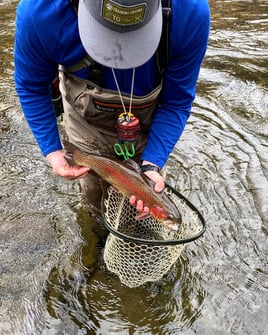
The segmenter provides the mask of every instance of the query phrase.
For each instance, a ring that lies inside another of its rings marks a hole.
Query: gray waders
[[[97,154],[115,156],[113,147],[118,141],[115,125],[119,116],[123,111],[122,104],[118,92],[102,88],[90,81],[79,78],[69,73],[60,71],[60,88],[62,95],[64,109],[66,133],[70,141],[83,151]],[[132,113],[140,119],[142,132],[135,144],[135,150],[136,154],[134,158],[139,163],[141,153],[146,143],[147,136],[155,109],[158,104],[161,87],[160,85],[148,95],[140,97],[133,95],[132,100]],[[100,208],[103,185],[101,179],[94,174],[90,173],[84,178],[80,179],[80,181],[83,193],[89,205],[89,210],[92,215],[100,215]],[[125,106],[129,106],[130,102],[130,94],[122,94],[123,99]]]

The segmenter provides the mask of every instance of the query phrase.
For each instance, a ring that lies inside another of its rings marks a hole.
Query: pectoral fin
[[[148,218],[150,215],[150,213],[142,212],[138,212],[135,218],[136,220],[140,220]]]

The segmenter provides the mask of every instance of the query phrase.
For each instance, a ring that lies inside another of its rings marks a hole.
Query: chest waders
[[[71,74],[60,71],[60,87],[64,106],[64,110],[66,125],[66,131],[69,139],[86,151],[111,155],[113,154],[113,146],[118,140],[115,126],[119,117],[124,111],[118,92],[102,88],[96,84],[94,82],[76,77]],[[132,113],[140,119],[141,127],[141,135],[136,144],[136,150],[137,154],[141,154],[142,147],[144,146],[146,137],[150,127],[154,112],[158,104],[161,89],[161,85],[145,96],[139,97],[134,95],[132,98],[131,109]],[[124,104],[127,110],[130,104],[130,95],[122,93]]]
[[[118,142],[118,138],[115,126],[119,116],[123,111],[122,104],[118,92],[112,90],[104,89],[91,81],[79,78],[67,72],[62,69],[59,74],[60,80],[60,87],[64,109],[66,134],[71,142],[84,151],[100,154],[109,155],[114,155],[113,145]],[[155,109],[158,104],[161,89],[160,85],[148,95],[140,97],[136,96],[132,96],[131,109],[133,114],[140,119],[142,131],[135,145],[136,154],[134,159],[138,161],[145,145],[148,133]],[[80,180],[83,192],[86,198],[92,213],[100,214],[100,207],[102,191],[102,181],[92,173]],[[130,104],[130,95],[121,93],[123,99],[126,110]]]
[[[66,133],[70,141],[82,150],[99,154],[114,155],[113,146],[118,142],[118,138],[115,127],[119,115],[123,113],[122,99],[126,110],[131,104],[131,112],[140,120],[141,126],[141,133],[135,144],[135,155],[134,159],[138,161],[146,143],[148,133],[154,113],[159,101],[159,98],[162,87],[162,83],[146,96],[138,96],[121,93],[121,98],[117,91],[102,88],[97,84],[95,80],[87,80],[74,76],[72,73],[84,67],[94,66],[94,62],[88,56],[69,69],[61,67],[59,73],[60,83],[65,119],[65,125]],[[100,208],[103,185],[101,179],[95,175],[90,173],[84,178],[80,179],[82,190],[86,198],[92,215],[101,215]],[[168,44],[169,26],[171,14],[170,0],[162,0],[163,14],[163,30],[157,54],[157,62],[160,75],[162,75],[167,65],[168,59]]]

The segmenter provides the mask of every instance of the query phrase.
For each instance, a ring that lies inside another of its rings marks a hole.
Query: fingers
[[[90,169],[82,166],[76,165],[71,166],[61,167],[60,169],[56,170],[53,169],[54,173],[66,179],[67,180],[73,180],[78,178],[82,178],[86,176],[89,173]]]
[[[130,204],[134,206],[135,206],[136,202],[136,197],[133,195],[132,195],[129,200]]]
[[[158,172],[154,171],[148,171],[144,173],[147,174],[145,175],[155,183],[154,187],[154,191],[159,193],[162,192],[165,187],[165,181],[164,177],[159,174]],[[132,195],[129,200],[130,204],[136,207],[138,212],[138,217],[146,216],[146,214],[149,214],[150,210],[147,206],[144,206],[144,204],[142,200],[138,199],[133,195]]]
[[[158,193],[162,192],[165,187],[165,182],[164,177],[159,174],[158,172],[154,171],[149,171],[145,172],[145,175],[155,183],[154,187],[154,191]]]
[[[139,214],[138,215],[142,217],[148,215],[150,211],[149,207],[145,206],[144,205],[143,201],[139,199],[137,200],[135,196],[133,195],[132,195],[129,200],[130,204],[136,207]]]
[[[162,192],[165,187],[165,180],[164,176],[157,171],[153,170],[149,170],[143,173],[154,182],[154,191],[158,193]],[[145,160],[143,160],[142,165],[152,165],[158,168],[159,170],[159,167],[155,164],[149,161]]]
[[[51,165],[54,173],[66,179],[67,180],[73,180],[78,178],[82,178],[86,176],[89,173],[90,169],[86,167],[77,165],[71,165],[66,161],[64,152],[60,150],[51,153],[46,156],[46,157],[48,161]]]

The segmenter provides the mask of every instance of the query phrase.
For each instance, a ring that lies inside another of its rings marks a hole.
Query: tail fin
[[[68,164],[72,166],[76,164],[75,163],[73,159],[73,156],[74,152],[77,148],[71,143],[65,140],[63,140],[63,144],[64,146],[65,152],[64,156],[68,163]]]
[[[63,142],[64,148],[67,153],[73,154],[76,149],[77,151],[77,147],[71,143],[65,140],[63,140]]]

